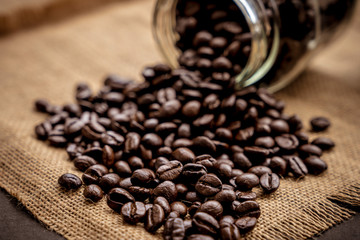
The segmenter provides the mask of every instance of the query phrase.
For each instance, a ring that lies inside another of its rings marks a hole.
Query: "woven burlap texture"
[[[139,0],[115,3],[94,12],[69,19],[65,21],[22,32],[0,39],[0,186],[18,199],[38,219],[51,229],[69,239],[161,239],[160,231],[155,235],[149,234],[140,226],[131,226],[124,224],[120,215],[115,213],[108,208],[104,199],[96,204],[87,203],[82,196],[83,188],[76,192],[67,193],[58,188],[57,179],[62,173],[70,172],[82,176],[68,159],[64,150],[49,147],[46,143],[36,140],[33,130],[35,125],[44,120],[45,116],[34,111],[32,102],[38,98],[46,98],[56,105],[73,102],[74,87],[77,82],[87,82],[95,91],[99,89],[105,76],[109,73],[140,79],[141,68],[145,65],[161,61],[150,32],[151,14],[154,2]],[[245,239],[303,239],[311,237],[352,216],[356,213],[338,202],[351,206],[360,206],[360,166],[359,162],[360,150],[359,110],[358,105],[360,101],[360,50],[356,40],[360,38],[360,18],[357,18],[344,37],[313,62],[309,68],[296,82],[276,95],[287,102],[286,114],[296,113],[305,121],[305,129],[309,129],[308,120],[313,116],[325,116],[331,118],[332,126],[327,132],[319,134],[310,133],[311,139],[317,136],[328,136],[335,140],[337,145],[335,149],[324,154],[323,159],[328,163],[329,169],[319,177],[307,176],[304,180],[282,179],[279,191],[270,195],[264,195],[258,190],[262,214],[255,229]]]

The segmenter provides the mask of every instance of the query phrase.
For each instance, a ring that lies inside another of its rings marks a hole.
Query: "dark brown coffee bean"
[[[110,146],[106,145],[105,145],[103,149],[102,159],[105,166],[110,167],[114,164],[114,152],[112,148]]]
[[[164,134],[164,133],[168,134],[172,132],[175,132],[177,129],[177,125],[175,123],[171,122],[165,122],[160,124],[155,128],[155,132],[156,132],[160,135]]]
[[[287,165],[287,163],[283,158],[276,156],[272,157],[271,159],[268,167],[272,170],[272,172],[276,173],[283,176],[286,175]]]
[[[180,240],[184,239],[185,235],[185,231],[184,222],[181,218],[168,218],[164,226],[164,230],[163,235],[165,240]]]
[[[81,187],[82,183],[80,178],[73,174],[67,173],[60,176],[60,178],[58,180],[59,185],[67,190],[76,190]]]
[[[326,130],[331,124],[329,120],[327,118],[323,117],[316,117],[311,119],[310,123],[312,127],[312,130],[318,132]]]
[[[141,168],[143,169],[138,169],[134,171],[131,177],[131,180],[132,184],[145,187],[153,182],[155,178],[156,177],[154,172],[152,170],[145,168]]]
[[[280,184],[280,180],[277,174],[273,173],[264,173],[260,178],[260,185],[263,190],[267,193],[271,193],[277,190]]]
[[[166,181],[167,180],[172,181],[178,178],[180,175],[183,169],[183,165],[179,161],[175,160],[173,160],[159,167],[156,172],[157,177],[162,181]]]
[[[128,163],[124,161],[117,161],[114,165],[115,172],[121,177],[128,177],[132,175],[132,171]]]
[[[103,176],[108,173],[108,169],[103,165],[99,164],[96,164],[91,166],[83,173],[82,178],[83,182],[87,185],[94,184],[98,184],[102,176]]]
[[[309,172],[310,173],[316,175],[320,174],[326,170],[327,168],[327,164],[322,160],[319,157],[315,156],[310,156],[304,160],[305,165],[306,165]]]
[[[107,205],[112,209],[117,212],[120,212],[123,205],[127,203],[128,202],[135,202],[135,200],[133,196],[127,191],[125,189],[119,188],[114,188],[110,190],[107,196]]]
[[[188,182],[197,182],[199,178],[207,174],[207,172],[206,167],[200,164],[189,163],[185,165],[184,165],[183,169],[182,174]]]
[[[229,130],[225,128],[218,128],[215,133],[215,134],[217,138],[217,139],[227,141],[231,141],[233,137],[232,132]]]
[[[154,204],[157,204],[160,205],[163,209],[166,217],[171,211],[171,208],[169,203],[164,197],[158,196],[160,197],[156,197],[154,201]]]
[[[121,213],[123,217],[126,222],[131,224],[135,224],[142,221],[142,220],[145,216],[146,212],[146,209],[144,203],[140,202],[128,202],[124,204],[121,209]]]
[[[202,195],[207,196],[212,196],[221,191],[222,187],[222,183],[221,181],[216,175],[212,174],[206,174],[199,179],[195,186],[196,191]]]
[[[43,113],[47,112],[47,110],[50,105],[50,104],[47,100],[43,99],[39,99],[35,101],[35,109],[40,112],[45,112]]]
[[[245,216],[240,218],[235,221],[235,224],[238,228],[242,235],[243,234],[244,234],[251,231],[255,226],[257,222],[257,218],[253,217],[251,217]]]
[[[144,163],[141,158],[140,158],[136,156],[133,156],[128,159],[128,163],[131,168],[131,169],[136,170],[136,169],[140,169],[144,168]]]
[[[140,145],[140,142],[141,138],[139,134],[134,132],[131,132],[127,134],[126,137],[124,149],[125,152],[128,153],[132,152],[137,151]]]
[[[241,216],[246,216],[258,218],[260,215],[260,208],[257,202],[253,201],[244,201],[246,202],[241,202],[235,209],[236,213],[240,215]]]
[[[203,200],[203,196],[198,193],[194,191],[190,191],[186,193],[185,200],[191,202],[202,202]]]
[[[188,240],[214,240],[214,238],[208,235],[198,234],[194,234],[190,235],[187,239]]]
[[[198,152],[205,153],[212,153],[216,152],[216,145],[208,138],[204,136],[200,136],[193,139],[193,144],[194,150],[195,148]]]
[[[327,150],[332,148],[336,145],[335,144],[331,139],[324,137],[319,137],[315,139],[310,143],[317,146],[323,150]]]
[[[158,148],[163,145],[163,141],[157,134],[151,133],[147,133],[149,134],[145,134],[142,138],[142,142],[144,145],[145,146],[151,148]]]
[[[198,210],[198,212],[204,212],[209,214],[215,218],[218,219],[221,217],[222,217],[223,212],[223,208],[220,202],[219,202],[215,200],[211,200],[202,204]]]
[[[119,183],[120,179],[119,175],[118,175],[115,173],[108,173],[101,177],[100,181],[99,182],[99,186],[104,190],[102,191],[107,192],[113,188],[117,187]]]
[[[133,186],[131,182],[131,178],[129,177],[127,178],[125,178],[119,181],[119,187],[127,190],[132,186]]]
[[[101,147],[99,147],[91,146],[90,148],[86,149],[83,153],[84,156],[88,156],[98,161],[101,161],[103,152]]]
[[[92,201],[92,202],[96,202],[100,201],[103,197],[103,192],[101,188],[97,185],[93,184],[86,186],[83,193],[84,197]]]
[[[307,176],[308,170],[306,166],[300,158],[296,156],[286,156],[285,159],[287,160],[288,164],[287,163],[289,171],[295,176],[293,177],[300,178],[305,177],[306,174]]]
[[[232,166],[228,164],[224,163],[220,163],[223,161],[221,160],[219,160],[216,165],[216,169],[217,173],[218,176],[225,181],[231,178],[232,172]]]
[[[123,136],[115,132],[111,131],[107,131],[107,132],[102,134],[101,139],[101,140],[103,144],[108,145],[114,148],[118,148],[119,147],[123,144],[125,140]]]
[[[174,183],[170,181],[165,181],[161,183],[154,189],[153,194],[153,196],[156,197],[161,196],[167,199],[169,203],[173,202],[176,199],[177,195],[177,191],[176,187]]]
[[[195,156],[195,155],[190,149],[186,148],[178,148],[172,152],[172,158],[179,161],[184,164],[194,162]]]
[[[185,204],[179,201],[174,201],[176,202],[171,203],[171,211],[174,211],[179,213],[179,217],[182,218],[184,218],[187,214],[187,208]]]
[[[106,132],[106,129],[96,121],[90,121],[90,123],[89,123],[82,128],[82,135],[91,140],[97,140],[101,139],[102,133]]]
[[[259,185],[259,177],[252,173],[244,173],[243,175],[236,177],[235,181],[238,188],[240,190],[244,191],[248,191],[255,187]]]
[[[178,130],[178,137],[183,138],[187,138],[191,137],[191,128],[189,124],[184,123],[182,124],[181,124]]]
[[[255,201],[257,197],[256,193],[254,192],[248,192],[236,191],[236,198],[239,202],[250,201]]]
[[[289,133],[290,129],[288,123],[285,121],[281,119],[278,119],[271,122],[270,126],[272,133],[276,134]]]
[[[240,232],[238,228],[235,224],[229,223],[224,223],[220,225],[221,229],[220,230],[221,239],[223,240],[227,240],[240,239],[241,237]]]
[[[302,158],[305,158],[312,155],[319,156],[323,155],[322,154],[322,150],[318,146],[311,144],[306,144],[301,146],[300,146],[298,150],[299,154]]]
[[[148,209],[146,213],[145,222],[144,226],[146,230],[150,232],[154,232],[159,228],[161,227],[165,220],[165,214],[163,209],[160,205],[156,204],[154,204],[152,208]]]
[[[74,163],[75,167],[81,171],[84,171],[93,165],[94,165],[98,163],[91,157],[84,155],[80,156],[78,156],[78,157],[74,159]]]
[[[85,125],[84,122],[77,118],[72,118],[74,119],[67,119],[65,122],[65,126],[64,130],[65,134],[75,136],[73,135],[77,135],[81,133],[82,129]]]
[[[265,166],[255,166],[251,168],[247,171],[250,173],[251,173],[255,174],[259,179],[263,174],[267,173],[271,174],[272,173],[271,169]]]
[[[212,39],[212,34],[206,31],[199,31],[195,36],[193,42],[194,47],[199,47],[197,46],[205,45],[209,44],[209,43]],[[198,6],[200,5],[196,5],[194,6]],[[190,4],[187,5],[190,6]]]
[[[211,157],[211,155],[205,154],[203,155],[198,156],[195,158],[195,162],[202,165],[207,169],[210,171],[213,170],[215,170],[215,165],[217,161],[217,160]]]
[[[192,100],[194,101],[190,101],[185,104],[182,109],[182,114],[186,117],[192,118],[198,116],[201,107],[201,103],[198,101]]]
[[[241,152],[235,152],[233,156],[233,160],[235,164],[238,168],[243,169],[245,170],[250,168],[252,165],[252,164],[248,158]]]
[[[152,191],[153,190],[145,187],[135,186],[131,185],[133,186],[129,186],[127,189],[134,197],[136,199],[140,201],[144,201],[148,199],[151,195]]]
[[[254,127],[250,127],[243,129],[238,132],[235,137],[235,140],[242,142],[245,142],[250,140],[254,135]]]
[[[274,139],[272,137],[268,136],[264,137],[260,137],[255,140],[255,145],[261,147],[267,148],[271,148],[274,147],[275,143]]]
[[[193,218],[193,226],[200,232],[204,234],[215,235],[217,234],[220,228],[219,224],[215,218],[209,214],[204,212],[199,212],[195,214]]]
[[[47,138],[49,134],[52,129],[52,125],[47,121],[44,122],[40,124],[35,127],[35,133],[38,139],[44,140],[47,139]]]
[[[257,164],[262,162],[265,161],[266,157],[268,157],[269,156],[271,152],[270,153],[269,149],[253,146],[246,146],[244,149],[244,153],[253,163],[257,163]]]

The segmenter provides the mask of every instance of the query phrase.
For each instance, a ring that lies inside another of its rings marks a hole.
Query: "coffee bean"
[[[225,223],[220,225],[221,227],[220,231],[221,239],[225,240],[240,239],[241,237],[240,232],[238,228],[235,224],[229,223]]]
[[[102,176],[99,182],[100,187],[102,188],[104,192],[108,192],[109,190],[118,186],[120,179],[119,175],[118,175],[115,173],[109,173]]]
[[[35,133],[38,139],[44,140],[47,139],[48,135],[49,135],[51,130],[52,130],[52,126],[51,126],[50,122],[46,121],[40,124],[35,127]]]
[[[323,150],[327,150],[332,148],[336,145],[335,144],[331,139],[324,137],[319,137],[315,139],[311,142],[312,145],[316,145],[317,146]]]
[[[160,228],[163,223],[165,220],[165,214],[163,209],[160,205],[156,204],[154,204],[153,207],[147,210],[145,219],[145,223],[144,225],[146,230],[150,232],[153,232]]]
[[[260,178],[260,185],[263,190],[267,193],[271,193],[277,190],[280,184],[280,180],[277,174],[273,173],[264,173]]]
[[[281,134],[283,135],[277,136],[275,137],[275,141],[278,146],[283,150],[288,153],[293,151],[298,147],[299,143],[298,139],[293,135],[291,134]]]
[[[212,196],[221,191],[222,187],[222,183],[220,179],[213,174],[207,174],[201,177],[200,177],[195,186],[196,191],[202,195],[207,196]]]
[[[100,201],[103,197],[103,192],[101,188],[97,185],[93,184],[86,186],[83,193],[84,197],[94,202],[96,202]]]
[[[304,160],[305,165],[306,165],[309,172],[310,173],[316,175],[317,175],[323,172],[327,169],[327,164],[322,160],[319,157],[315,156],[310,156]]]
[[[253,201],[243,201],[245,202],[241,202],[235,209],[236,213],[240,215],[241,216],[246,216],[258,218],[260,215],[260,208],[257,202]]]
[[[281,119],[279,119],[271,122],[270,126],[272,133],[276,134],[289,133],[290,129],[290,128],[287,122]]]
[[[131,132],[126,135],[126,137],[124,150],[127,154],[128,153],[138,150],[139,146],[140,146],[140,142],[141,138],[139,134],[134,132]]]
[[[144,168],[144,163],[141,158],[140,158],[136,156],[133,156],[128,159],[128,163],[131,168],[131,169],[136,170],[136,169],[140,169]]]
[[[235,224],[238,228],[242,235],[252,230],[255,226],[257,222],[257,219],[255,217],[251,217],[245,216],[240,218],[235,221]]]
[[[123,217],[126,222],[131,224],[135,224],[139,222],[144,218],[146,213],[146,209],[144,204],[145,203],[136,201],[137,202],[128,202],[123,205],[121,209],[121,213]]]
[[[255,166],[251,168],[248,171],[248,173],[252,173],[256,175],[259,178],[266,173],[272,174],[272,173],[271,169],[265,166]]]
[[[166,222],[164,226],[164,231],[163,233],[164,239],[169,240],[180,240],[184,239],[185,235],[185,230],[184,223],[183,219],[179,218],[169,218]]]
[[[313,131],[318,132],[326,130],[331,124],[329,120],[327,118],[323,117],[314,117],[316,118],[312,118],[310,122]]]
[[[134,171],[131,177],[131,180],[132,184],[142,186],[146,186],[154,181],[155,177],[156,177],[154,172],[152,170],[144,168],[140,169],[138,169]]]
[[[214,238],[208,235],[198,234],[194,234],[190,235],[187,239],[188,240],[214,240]]]
[[[177,179],[183,170],[183,166],[180,161],[174,160],[173,160],[161,166],[157,169],[156,174],[159,179],[163,181],[169,180],[170,181]]]
[[[165,181],[161,183],[154,189],[153,194],[154,197],[162,196],[167,199],[169,203],[174,201],[176,199],[177,195],[177,191],[176,187],[174,183],[170,181]]]
[[[86,170],[82,176],[82,178],[83,182],[87,185],[94,184],[99,184],[101,177],[108,173],[108,169],[104,165],[98,164],[96,164],[91,166],[87,169]]]
[[[118,148],[122,145],[125,140],[123,136],[115,132],[111,131],[107,131],[107,132],[102,134],[101,139],[101,140],[103,144],[108,145],[114,148]]]
[[[124,161],[118,161],[114,164],[114,168],[116,172],[119,176],[125,178],[123,177],[128,177],[132,175],[132,171],[128,163]]]
[[[176,202],[171,203],[171,211],[173,211],[174,213],[174,211],[179,213],[179,217],[182,218],[184,218],[187,214],[187,208],[185,204],[179,201],[174,201]]]
[[[215,235],[217,234],[220,228],[219,224],[215,218],[207,213],[203,212],[197,212],[193,217],[193,226],[200,232],[204,234]]]
[[[260,137],[255,140],[255,145],[261,147],[267,148],[271,148],[274,147],[275,143],[274,139],[272,137],[268,136],[264,137]]]
[[[259,185],[259,177],[252,173],[244,173],[243,175],[236,177],[235,181],[237,186],[239,190],[246,191],[250,190],[255,187]]]
[[[287,162],[282,158],[277,156],[275,156],[271,158],[270,162],[268,167],[272,170],[272,172],[276,173],[280,175],[286,175],[287,166]]]
[[[197,182],[199,178],[207,174],[207,172],[206,167],[200,164],[189,163],[183,166],[182,174],[188,181],[193,182]]]
[[[76,190],[81,187],[82,183],[80,178],[73,174],[67,173],[60,176],[60,178],[58,180],[59,185],[67,190]]]
[[[125,189],[119,188],[114,188],[110,190],[107,196],[107,203],[109,207],[115,211],[120,212],[123,205],[127,203],[128,202],[135,202],[135,200],[133,196],[127,191]]]
[[[74,159],[74,163],[75,167],[81,171],[85,171],[87,169],[91,166],[97,164],[97,162],[91,157],[85,155],[81,155]]]
[[[184,164],[186,163],[193,162],[195,158],[195,155],[190,149],[186,148],[178,148],[172,152],[172,158],[179,161]]]
[[[163,145],[163,140],[156,134],[152,133],[148,133],[143,136],[141,140],[144,145],[150,148],[158,148]]]
[[[160,196],[158,197],[156,197],[154,201],[154,204],[157,204],[160,205],[163,209],[166,217],[172,210],[172,209],[169,203],[164,197]]]
[[[321,156],[322,154],[322,150],[318,146],[311,144],[307,144],[300,146],[298,150],[300,156],[303,158],[313,155],[317,156]]]
[[[239,202],[250,201],[248,200],[252,201],[255,201],[257,197],[256,193],[254,192],[248,192],[236,191],[236,198]]]
[[[216,147],[214,143],[208,138],[204,136],[200,136],[193,139],[193,146],[196,151],[199,152],[203,153],[208,152],[212,153],[216,152]]]
[[[84,156],[87,156],[93,158],[94,160],[101,161],[103,152],[103,149],[99,147],[91,146],[89,147],[91,148],[86,149],[83,153]]]
[[[114,159],[115,161],[114,157],[115,158],[113,149],[110,146],[106,145],[105,145],[103,149],[102,159],[105,166],[110,167],[114,164]]]
[[[221,217],[222,217],[223,212],[223,208],[220,202],[219,202],[215,200],[211,200],[202,204],[198,210],[198,212],[204,212],[209,214],[215,218],[218,219]]]
[[[286,160],[288,161],[288,165],[287,163],[290,172],[297,178],[301,178],[308,174],[308,170],[306,166],[300,158],[296,156],[286,156]]]

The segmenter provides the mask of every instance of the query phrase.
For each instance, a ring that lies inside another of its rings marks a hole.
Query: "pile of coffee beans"
[[[34,128],[37,137],[56,147],[65,147],[69,157],[77,169],[83,172],[82,180],[73,174],[65,174],[60,177],[58,183],[67,190],[76,190],[85,183],[84,196],[95,203],[105,197],[109,207],[122,215],[124,220],[130,224],[143,223],[147,231],[154,232],[164,225],[164,239],[237,239],[253,229],[260,215],[260,207],[256,200],[256,193],[251,190],[259,186],[267,194],[275,192],[279,187],[281,177],[304,178],[308,173],[319,174],[327,169],[326,163],[320,158],[324,150],[332,148],[334,144],[330,139],[322,137],[309,142],[307,134],[302,131],[303,124],[298,116],[283,113],[285,103],[275,98],[264,89],[249,87],[235,92],[232,79],[217,81],[204,81],[198,73],[184,69],[170,69],[167,65],[160,64],[143,69],[144,82],[138,83],[112,75],[107,78],[99,92],[94,94],[86,84],[79,84],[76,89],[76,103],[57,107],[44,100],[36,101],[35,106],[38,111],[52,115]],[[331,123],[326,119],[319,117],[310,121],[315,131],[325,130]]]

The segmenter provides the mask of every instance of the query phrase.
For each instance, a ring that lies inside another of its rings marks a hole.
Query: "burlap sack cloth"
[[[148,233],[140,226],[131,226],[124,224],[120,215],[115,213],[108,208],[104,199],[96,204],[87,203],[82,196],[82,189],[74,193],[65,193],[58,187],[57,180],[62,173],[71,172],[81,176],[68,159],[64,150],[50,147],[43,142],[36,140],[33,131],[34,125],[44,120],[45,116],[33,111],[33,101],[38,98],[46,98],[57,104],[73,102],[74,85],[79,81],[87,82],[93,87],[94,91],[99,89],[106,74],[113,73],[140,79],[140,70],[144,65],[160,61],[161,59],[153,41],[150,30],[151,14],[154,1],[120,1],[96,11],[69,19],[65,21],[22,32],[0,39],[0,186],[20,200],[33,215],[51,229],[69,239],[161,239],[160,233],[153,235]],[[308,120],[314,115],[325,116],[331,118],[332,126],[327,132],[315,135],[329,136],[336,141],[336,148],[323,156],[330,168],[322,175],[317,177],[307,176],[304,180],[296,181],[292,179],[282,179],[280,189],[273,195],[263,195],[258,191],[262,214],[254,231],[246,236],[247,239],[303,239],[313,236],[346,219],[356,213],[350,207],[360,207],[360,119],[360,49],[358,43],[360,36],[360,17],[357,18],[344,37],[313,62],[306,72],[293,84],[276,95],[287,102],[286,113],[297,113],[306,123],[305,128],[309,129]]]

